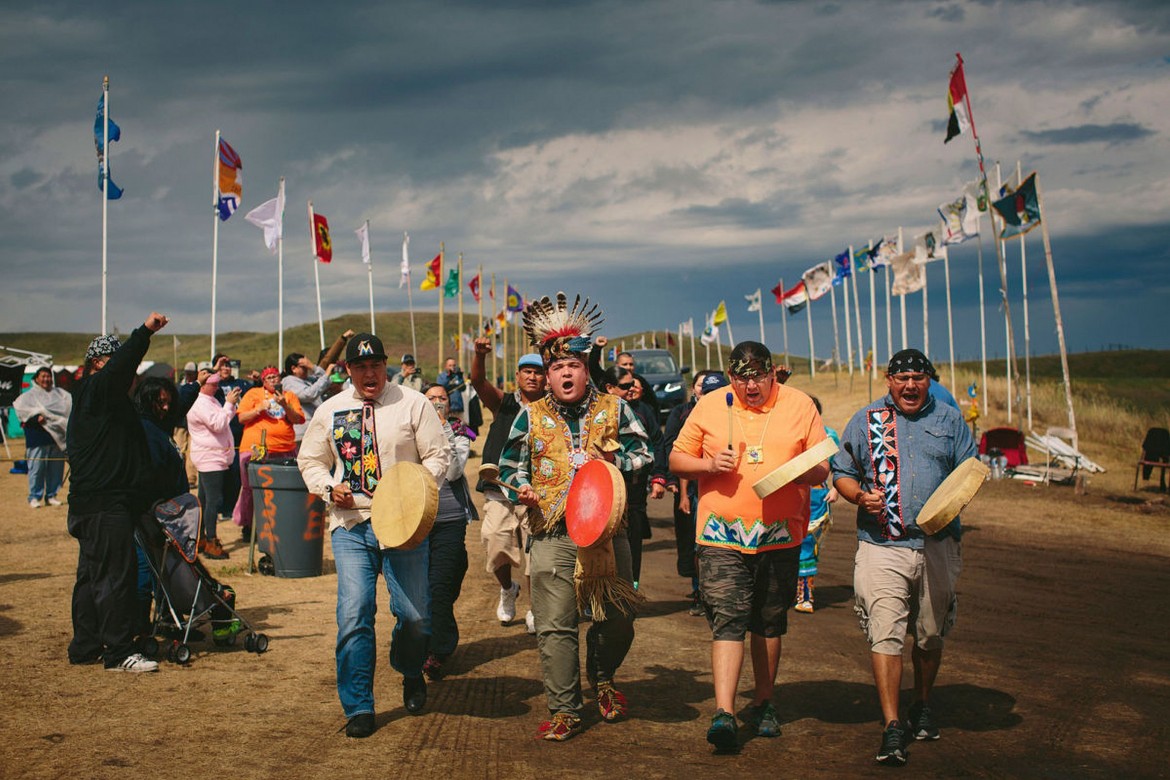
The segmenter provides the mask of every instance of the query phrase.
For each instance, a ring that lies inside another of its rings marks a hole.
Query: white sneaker
[[[62,506],[62,502],[55,497],[52,497],[47,500],[47,503],[49,506],[58,507]]]
[[[513,582],[509,589],[501,589],[497,611],[497,617],[503,626],[509,623],[516,617],[516,602],[520,589],[518,582]]]
[[[135,653],[126,657],[119,665],[111,667],[107,667],[105,671],[112,671],[138,673],[147,672],[157,672],[159,667],[158,662],[148,659],[140,653]]]
[[[535,635],[536,631],[533,612],[529,609],[525,617],[525,621],[527,633],[531,635]]]
[[[41,508],[42,504],[40,500],[36,499],[31,499],[29,502],[29,506],[33,509]]]

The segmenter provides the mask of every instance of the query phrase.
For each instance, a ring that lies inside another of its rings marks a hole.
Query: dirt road
[[[713,706],[706,621],[687,615],[686,584],[674,571],[674,545],[666,501],[653,505],[654,537],[648,544],[642,587],[649,600],[637,621],[637,638],[618,680],[632,703],[630,720],[604,725],[590,708],[585,733],[564,745],[533,741],[532,734],[545,712],[534,639],[526,635],[522,620],[502,628],[493,615],[498,588],[484,569],[477,524],[468,529],[471,566],[457,610],[463,638],[445,680],[431,684],[428,711],[413,718],[402,708],[400,680],[384,660],[391,622],[381,611],[376,688],[379,730],[369,740],[348,740],[335,691],[333,662],[335,575],[297,580],[243,575],[246,553],[233,541],[230,561],[211,562],[212,572],[235,587],[243,613],[272,638],[271,651],[261,656],[200,642],[188,667],[165,663],[157,675],[116,674],[66,664],[76,543],[65,533],[65,509],[27,507],[24,478],[3,473],[0,490],[10,508],[0,521],[0,672],[4,681],[0,717],[0,776],[14,778],[181,776],[268,778],[402,776],[417,777],[696,777],[715,772],[734,777],[864,776],[888,773],[873,762],[880,730],[866,647],[852,611],[853,519],[841,510],[824,551],[815,615],[791,614],[776,699],[784,727],[780,739],[749,739],[738,756],[713,756],[703,738]],[[912,746],[908,773],[936,777],[1159,777],[1170,773],[1170,511],[1149,492],[1131,503],[1104,495],[1074,496],[1071,489],[991,482],[967,513],[958,625],[947,647],[936,695],[943,740]]]

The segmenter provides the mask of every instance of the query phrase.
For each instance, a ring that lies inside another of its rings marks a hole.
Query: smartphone
[[[240,372],[240,368],[241,364],[239,360],[235,359],[231,359],[229,362],[229,366],[231,370],[231,375],[235,378],[239,378]]]

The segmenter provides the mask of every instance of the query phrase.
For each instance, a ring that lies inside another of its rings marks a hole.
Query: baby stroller
[[[244,633],[244,647],[248,652],[263,653],[268,649],[269,639],[265,634],[257,632],[235,609],[235,593],[230,587],[217,581],[197,558],[197,545],[200,523],[200,507],[196,496],[185,494],[155,505],[152,518],[146,517],[136,531],[136,537],[144,553],[155,583],[154,612],[150,633],[142,643],[142,651],[149,656],[157,656],[160,648],[158,636],[170,636],[166,651],[166,659],[185,665],[192,655],[189,645],[194,625],[207,617],[215,645],[233,646],[239,634]]]

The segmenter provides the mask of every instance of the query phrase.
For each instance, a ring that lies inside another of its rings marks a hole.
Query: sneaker
[[[442,666],[442,662],[438,657],[433,654],[428,654],[422,668],[424,675],[429,679],[433,681],[437,681],[441,679],[443,675]]]
[[[583,726],[581,718],[572,712],[558,712],[538,727],[536,738],[551,741],[566,741],[582,730]]]
[[[717,752],[729,752],[735,750],[738,743],[736,722],[734,716],[719,708],[712,718],[711,725],[707,731],[706,740],[715,747]]]
[[[345,728],[346,736],[352,738],[365,738],[371,736],[376,727],[374,715],[369,713],[363,713],[350,718]]]
[[[695,590],[691,595],[692,600],[688,612],[690,616],[702,616],[705,614],[705,610],[702,604],[699,591]]]
[[[940,732],[935,724],[932,712],[928,704],[922,703],[916,703],[911,706],[909,714],[909,723],[910,731],[916,740],[923,741],[931,741],[940,739]]]
[[[47,505],[55,507],[59,507],[63,505],[61,501],[55,497],[51,497],[47,499]]]
[[[770,701],[754,706],[748,707],[743,716],[743,720],[749,725],[753,727],[757,736],[764,737],[778,737],[780,733],[780,726],[777,713]]]
[[[614,687],[612,681],[602,681],[597,683],[596,690],[596,697],[599,710],[603,719],[608,722],[614,722],[626,716],[628,707],[626,697]]]
[[[907,737],[906,732],[903,726],[899,721],[891,720],[883,732],[881,745],[876,757],[877,762],[889,766],[904,766],[908,758]]]
[[[222,624],[213,623],[212,635],[214,644],[218,646],[223,646],[233,644],[242,627],[240,619],[232,619],[232,620]]]
[[[796,612],[807,613],[814,613],[814,606],[811,601],[805,600],[797,603],[794,608]]]
[[[516,612],[516,602],[520,589],[519,583],[513,582],[510,588],[506,589],[501,588],[497,610],[497,617],[502,625],[507,625],[515,618]]]
[[[208,539],[200,539],[197,546],[199,554],[205,558],[219,560],[228,559],[229,555],[224,549],[220,541],[216,536]]]
[[[536,631],[533,610],[528,610],[525,617],[526,630],[529,635],[535,635]]]
[[[427,701],[427,686],[426,681],[421,675],[416,678],[404,677],[403,682],[403,699],[406,710],[412,715],[418,715],[422,713]]]
[[[29,504],[30,508],[35,509],[41,508],[42,504],[40,500],[36,499],[30,499]]]
[[[128,672],[134,673],[151,672],[157,672],[159,667],[157,662],[148,659],[143,655],[139,653],[133,653],[125,658],[122,662],[114,666],[107,666],[105,671]]]

